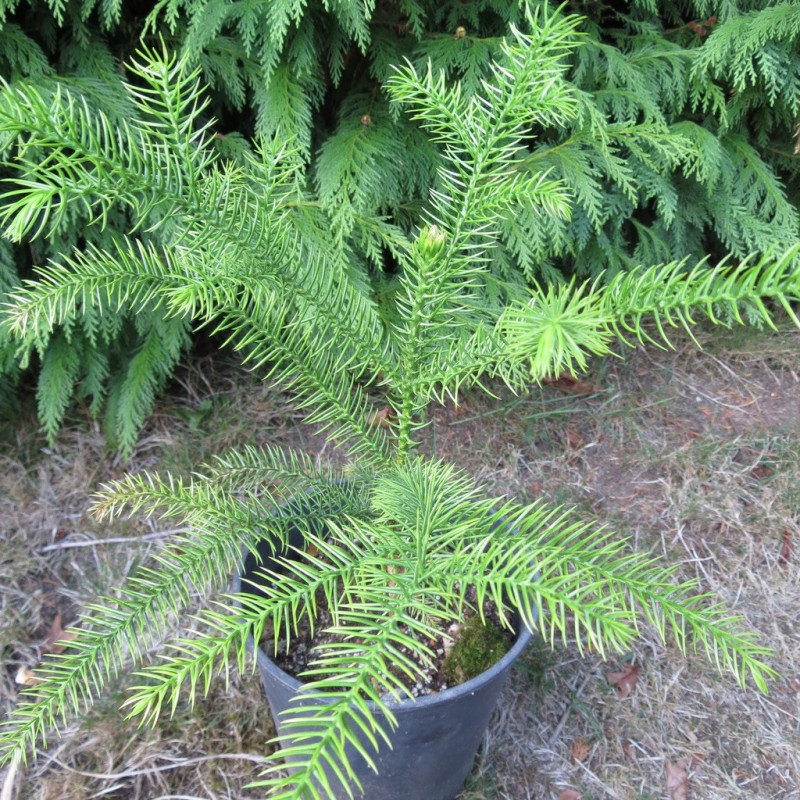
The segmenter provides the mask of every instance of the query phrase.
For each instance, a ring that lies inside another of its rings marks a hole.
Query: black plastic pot
[[[399,726],[390,733],[391,749],[383,744],[373,758],[378,769],[377,775],[356,751],[348,752],[350,763],[362,784],[364,800],[452,800],[463,786],[481,742],[491,714],[511,667],[532,637],[523,627],[515,643],[500,661],[472,680],[434,695],[392,704],[391,709]],[[257,664],[272,713],[281,733],[281,712],[288,708],[301,683],[278,667],[262,649],[256,649]],[[241,577],[236,575],[233,588],[235,592],[259,593],[249,586],[258,562],[248,554]],[[350,797],[334,775],[328,776],[339,798]],[[261,564],[271,561],[271,549],[265,542]],[[372,754],[371,746],[365,748]]]

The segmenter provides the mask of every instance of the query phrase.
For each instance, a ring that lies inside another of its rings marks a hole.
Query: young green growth
[[[736,617],[655,558],[631,551],[626,541],[568,509],[485,498],[467,475],[438,458],[415,453],[430,401],[493,377],[518,390],[563,370],[575,372],[624,337],[667,345],[670,327],[690,328],[696,318],[740,320],[743,303],[767,323],[776,304],[790,312],[800,294],[797,248],[737,266],[675,263],[639,268],[603,282],[534,286],[524,299],[504,307],[496,301],[489,263],[506,221],[522,209],[546,222],[569,209],[564,184],[530,165],[526,148],[533,124],[555,124],[579,113],[580,95],[566,80],[566,59],[579,42],[577,17],[529,15],[525,32],[512,27],[478,93],[468,93],[433,70],[400,65],[388,87],[393,101],[419,121],[444,154],[435,185],[415,224],[416,236],[393,251],[398,263],[397,291],[379,304],[352,265],[348,241],[329,231],[310,194],[302,160],[280,137],[261,140],[232,164],[216,150],[195,71],[167,52],[143,51],[127,90],[139,116],[122,127],[103,114],[90,118],[79,101],[62,102],[54,113],[47,94],[31,83],[7,87],[0,98],[0,131],[13,138],[20,158],[7,164],[24,175],[8,195],[2,218],[13,234],[48,231],[77,199],[100,226],[112,204],[122,203],[131,219],[130,232],[106,248],[88,247],[41,271],[40,279],[16,289],[5,311],[6,327],[30,353],[55,330],[91,332],[120,313],[159,308],[169,319],[206,326],[287,391],[349,456],[343,471],[325,470],[291,450],[246,448],[219,456],[188,480],[148,474],[123,478],[104,488],[94,508],[101,519],[127,510],[177,518],[185,529],[118,592],[89,609],[69,650],[47,661],[0,736],[4,759],[30,752],[49,730],[92,703],[129,659],[139,663],[150,646],[171,631],[195,594],[223,588],[243,553],[265,538],[286,546],[291,529],[303,536],[302,560],[279,557],[280,580],[268,580],[259,597],[220,600],[199,616],[200,635],[174,637],[162,658],[143,668],[127,709],[149,721],[177,704],[183,691],[207,690],[220,667],[246,666],[248,635],[258,638],[268,625],[282,637],[315,614],[318,595],[324,596],[332,617],[331,632],[345,635],[347,647],[321,646],[280,739],[284,754],[307,766],[289,775],[275,765],[259,783],[281,798],[317,797],[328,783],[323,765],[354,781],[346,753],[348,743],[371,759],[392,735],[391,698],[411,692],[397,675],[415,676],[418,662],[401,655],[409,646],[424,663],[432,654],[412,634],[430,638],[435,619],[462,618],[491,599],[503,621],[514,615],[551,645],[570,636],[599,654],[626,651],[646,624],[684,653],[700,652],[740,681],[766,689],[769,653]],[[352,223],[374,231],[382,220],[364,216]],[[387,405],[389,427],[371,423]],[[166,233],[157,241],[145,239],[153,225]],[[322,692],[331,702],[321,708],[313,699]]]

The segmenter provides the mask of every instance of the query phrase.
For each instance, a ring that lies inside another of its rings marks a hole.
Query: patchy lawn
[[[563,381],[515,398],[498,388],[498,401],[468,394],[459,406],[435,410],[426,446],[466,468],[496,493],[577,506],[583,515],[603,518],[641,550],[653,550],[741,614],[776,653],[774,664],[781,674],[766,697],[719,676],[699,657],[686,658],[659,645],[647,630],[635,651],[605,664],[596,655],[581,656],[569,641],[552,652],[540,643],[530,649],[506,689],[462,800],[575,800],[581,798],[733,800],[800,797],[800,447],[800,333],[706,335],[702,354],[687,341],[671,352],[631,350],[623,360],[607,359],[579,383]],[[121,464],[106,448],[99,427],[79,415],[49,448],[32,422],[14,429],[0,451],[0,578],[2,673],[0,700],[5,714],[15,704],[18,686],[61,627],[67,631],[82,607],[120,581],[169,538],[166,524],[138,519],[100,526],[86,514],[93,489],[128,469],[169,469],[185,474],[215,451],[246,443],[293,443],[323,461],[338,456],[277,391],[231,366],[200,359],[188,366],[152,419],[130,465]],[[273,728],[255,675],[216,684],[209,698],[179,709],[174,718],[142,732],[118,711],[128,676],[117,691],[51,741],[38,762],[5,779],[3,798],[157,800],[188,798],[247,800],[261,795],[245,788],[266,753]]]

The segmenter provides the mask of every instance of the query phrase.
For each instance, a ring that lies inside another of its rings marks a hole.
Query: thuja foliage
[[[14,386],[23,371],[31,370],[38,376],[37,407],[44,428],[49,437],[55,433],[71,403],[85,401],[96,416],[105,408],[109,438],[126,451],[132,446],[153,399],[190,341],[186,326],[171,324],[154,309],[143,309],[142,317],[105,320],[100,328],[57,331],[33,353],[19,350],[0,329],[0,416],[13,411]],[[94,12],[90,3],[1,2],[0,7],[0,75],[9,82],[30,81],[45,89],[44,103],[56,103],[60,86],[85,102],[88,109],[102,108],[114,119],[128,118],[133,112],[122,86],[118,54],[127,38],[134,43],[142,23],[120,17],[121,2]],[[90,226],[84,208],[76,207],[64,213],[46,236],[17,238],[10,230],[3,233],[18,242],[14,250],[0,256],[0,290],[4,295],[31,273],[31,267],[67,257],[74,249],[90,245],[109,246],[117,232],[125,230],[129,223],[122,208],[109,209],[107,227]],[[8,154],[9,138],[0,133],[0,150]],[[9,173],[0,173],[0,188],[8,190]],[[0,206],[10,201],[3,197]]]
[[[698,318],[744,322],[742,307],[768,324],[779,306],[799,325],[791,304],[800,297],[798,247],[738,264],[675,261],[640,267],[599,280],[540,283],[497,303],[495,261],[509,220],[532,214],[547,225],[574,209],[568,183],[531,164],[531,131],[565,127],[585,112],[585,94],[568,79],[582,24],[580,18],[532,13],[500,43],[482,82],[452,81],[433,62],[401,64],[385,84],[393,115],[412,119],[442,154],[432,187],[404,237],[373,210],[345,211],[353,232],[343,237],[334,207],[320,201],[302,148],[279,134],[261,137],[231,158],[222,157],[196,69],[168,51],[145,50],[131,66],[125,89],[134,113],[125,119],[91,107],[70,88],[21,84],[5,90],[2,123],[16,150],[21,177],[7,200],[4,223],[20,237],[51,229],[77,207],[99,228],[120,209],[131,226],[105,244],[81,248],[10,293],[6,329],[25,348],[35,347],[58,330],[97,332],[121,315],[156,309],[171,324],[202,324],[285,388],[348,454],[343,471],[321,470],[304,455],[274,448],[246,448],[219,456],[189,479],[140,473],[112,483],[97,497],[96,514],[105,519],[130,509],[179,519],[183,531],[117,593],[90,608],[67,651],[49,659],[0,736],[4,756],[23,755],[68,713],[84,710],[131,658],[137,662],[169,633],[196,593],[223,588],[242,555],[266,536],[286,545],[290,526],[301,533],[305,546],[263,570],[273,583],[258,596],[222,599],[200,616],[198,636],[177,635],[164,657],[145,665],[127,707],[148,721],[178,702],[183,688],[207,690],[219,666],[247,663],[247,634],[259,635],[271,624],[276,639],[287,636],[324,595],[342,642],[322,647],[278,742],[301,769],[288,777],[276,764],[259,781],[281,798],[319,797],[338,781],[355,781],[347,754],[353,746],[370,762],[391,737],[391,702],[410,693],[399,676],[419,677],[419,662],[402,655],[408,646],[426,664],[434,655],[410,633],[431,637],[439,620],[465,616],[469,589],[494,601],[506,622],[512,611],[552,643],[569,635],[600,653],[628,649],[641,624],[651,624],[660,637],[764,688],[770,673],[766,651],[731,613],[674,576],[674,569],[634,552],[615,534],[560,508],[486,499],[467,476],[435,457],[420,457],[418,446],[429,403],[492,376],[521,391],[550,374],[582,369],[590,355],[606,355],[616,340],[666,345],[670,327],[689,329]],[[393,291],[376,298],[355,242],[383,241],[398,265]],[[369,423],[387,405],[388,428]]]
[[[491,254],[491,295],[503,304],[533,281],[557,284],[577,277],[611,276],[638,263],[750,254],[791,246],[798,238],[798,108],[800,104],[800,2],[638,0],[628,3],[573,2],[582,15],[580,45],[564,54],[567,79],[575,89],[573,114],[557,119],[534,119],[520,142],[519,170],[560,180],[569,214],[538,215],[526,210],[503,218]],[[406,246],[442,161],[442,148],[413,117],[398,113],[389,89],[394,67],[408,58],[418,71],[430,68],[467,98],[478,92],[511,25],[521,25],[523,4],[493,0],[396,0],[392,2],[309,0],[165,0],[124,3],[114,0],[0,0],[0,58],[3,74],[23,89],[33,81],[48,104],[78,102],[124,121],[137,112],[124,88],[121,64],[142,34],[152,40],[156,33],[200,70],[210,90],[208,114],[216,117],[214,146],[229,159],[248,158],[245,137],[256,135],[289,141],[307,168],[305,177],[336,236],[353,251],[352,265],[376,298],[392,297],[400,264],[395,250]],[[52,437],[74,398],[84,398],[95,415],[104,411],[111,440],[128,453],[158,391],[191,341],[185,323],[165,318],[160,308],[142,308],[139,314],[92,328],[57,329],[37,342],[36,351],[20,350],[0,332],[0,397],[8,396],[22,369],[33,363],[39,374],[38,407],[45,430]],[[52,259],[63,265],[75,247],[109,247],[131,222],[124,203],[108,204],[103,225],[88,225],[89,211],[79,203],[48,227],[8,232],[21,246],[0,252],[0,293]],[[145,223],[140,237],[160,246],[166,228]],[[13,154],[14,138],[5,138],[6,153]]]

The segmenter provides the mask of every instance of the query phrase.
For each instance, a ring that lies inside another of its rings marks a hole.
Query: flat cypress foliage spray
[[[542,214],[524,210],[499,221],[501,236],[492,247],[489,296],[502,305],[534,281],[555,285],[572,277],[612,276],[639,264],[731,254],[738,258],[791,246],[798,240],[800,64],[800,2],[572,2],[567,10],[581,14],[581,45],[564,56],[577,103],[570,118],[533,120],[515,168],[562,181],[569,208],[563,213]],[[206,118],[215,117],[215,148],[233,162],[247,158],[252,135],[283,138],[309,167],[309,181],[338,241],[346,244],[365,290],[392,303],[398,259],[442,161],[442,146],[388,101],[387,83],[404,60],[459,84],[463,97],[476,93],[511,26],[522,22],[523,4],[488,0],[396,0],[392,2],[269,0],[165,0],[127,4],[116,0],[0,0],[0,68],[12,86],[30,79],[52,92],[53,102],[75,101],[125,121],[135,112],[123,87],[121,63],[133,53],[140,35],[153,42],[158,36],[199,68],[211,91]],[[38,371],[38,407],[45,431],[54,436],[73,398],[86,397],[94,414],[104,413],[111,442],[129,453],[155,398],[191,341],[186,323],[165,318],[158,308],[145,307],[100,325],[87,309],[85,323],[42,338],[33,350],[19,350],[0,325],[0,409],[9,408],[21,370],[34,365]],[[107,205],[102,225],[87,225],[88,209],[78,202],[45,229],[8,230],[0,252],[0,293],[7,294],[36,266],[68,257],[76,249],[109,247],[129,223],[124,203]],[[143,240],[162,245],[170,226],[140,229]],[[10,138],[0,140],[8,158],[14,156]],[[13,188],[0,201],[13,208]],[[531,2],[534,12],[549,4]]]

